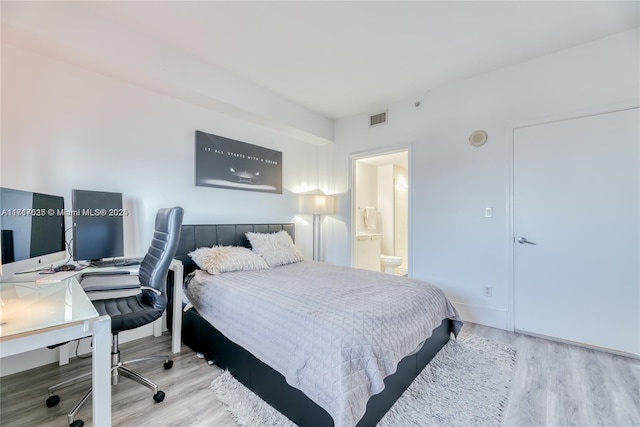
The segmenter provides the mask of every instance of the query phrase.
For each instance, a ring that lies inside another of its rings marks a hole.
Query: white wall
[[[67,209],[71,209],[71,192],[73,188],[122,192],[131,215],[125,219],[125,256],[140,256],[145,253],[151,238],[156,210],[161,207],[179,205],[185,209],[184,223],[238,223],[295,221],[297,225],[297,245],[307,258],[311,259],[311,218],[297,217],[297,199],[294,193],[318,188],[318,171],[321,146],[309,143],[272,126],[265,126],[141,86],[98,71],[7,43],[3,39],[1,78],[1,151],[0,186],[63,195]],[[283,195],[200,187],[194,187],[194,150],[196,129],[280,151],[283,155]],[[43,350],[2,360],[2,375],[57,360],[57,351]]]
[[[181,205],[185,207],[185,223],[290,221],[294,219],[297,209],[296,197],[292,193],[318,185],[318,147],[268,129],[126,83],[116,79],[10,45],[2,45],[2,163],[1,178],[2,186],[64,195],[66,206],[70,208],[71,189],[76,188],[122,192],[131,213],[125,233],[127,255],[142,255],[150,240],[155,212],[161,206]],[[283,195],[227,190],[194,186],[194,159],[195,129],[283,151]]]
[[[0,6],[2,22],[2,42],[16,45],[32,51],[63,59],[68,62],[165,94],[182,99],[194,104],[216,109],[226,114],[292,134],[297,138],[319,144],[330,142],[333,136],[333,121],[277,95],[271,91],[230,72],[185,49],[176,48],[169,40],[159,39],[121,25],[118,18],[102,11],[92,2],[2,2]],[[148,12],[153,13],[152,7]]]
[[[419,107],[414,107],[415,99],[408,99],[389,106],[389,121],[387,125],[369,128],[365,114],[336,122],[333,156],[332,190],[339,195],[338,212],[326,226],[327,261],[348,266],[352,233],[348,208],[351,195],[349,172],[349,154],[388,147],[411,146],[410,170],[411,204],[411,276],[433,283],[443,289],[466,319],[501,328],[508,328],[509,287],[510,215],[510,142],[508,131],[514,125],[618,103],[638,103],[640,66],[639,31],[635,29],[448,86],[432,90],[422,99]],[[489,141],[479,149],[468,144],[469,133],[477,129],[485,129],[489,135]],[[493,286],[493,297],[484,297],[482,293],[484,285]],[[484,207],[493,207],[493,218],[484,218]]]

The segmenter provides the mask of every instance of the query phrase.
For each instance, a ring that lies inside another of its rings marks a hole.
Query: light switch
[[[492,208],[490,207],[486,207],[485,210],[485,218],[491,218],[492,216]]]

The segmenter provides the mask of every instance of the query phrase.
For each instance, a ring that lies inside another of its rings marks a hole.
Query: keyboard
[[[78,274],[78,271],[61,271],[55,273],[43,275],[34,282],[37,284],[56,283]]]
[[[140,265],[142,258],[115,258],[113,259],[91,261],[91,266],[100,268],[114,266],[118,267],[127,266],[131,266]]]

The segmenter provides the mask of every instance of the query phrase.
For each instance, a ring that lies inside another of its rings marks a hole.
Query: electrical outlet
[[[486,297],[492,297],[492,287],[490,286],[485,286],[484,288],[483,295]]]

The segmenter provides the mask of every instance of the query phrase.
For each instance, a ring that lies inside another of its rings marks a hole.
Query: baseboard
[[[478,324],[505,330],[508,330],[507,325],[507,311],[498,309],[467,304],[455,301],[451,301],[458,312],[463,321],[467,321]]]
[[[580,342],[568,340],[551,336],[540,334],[535,333],[528,331],[523,330],[515,329],[515,332],[533,337],[539,338],[547,340],[561,343],[585,348],[593,350],[598,351],[604,352],[616,355],[630,358],[640,360],[640,354],[632,353],[624,351]]]

